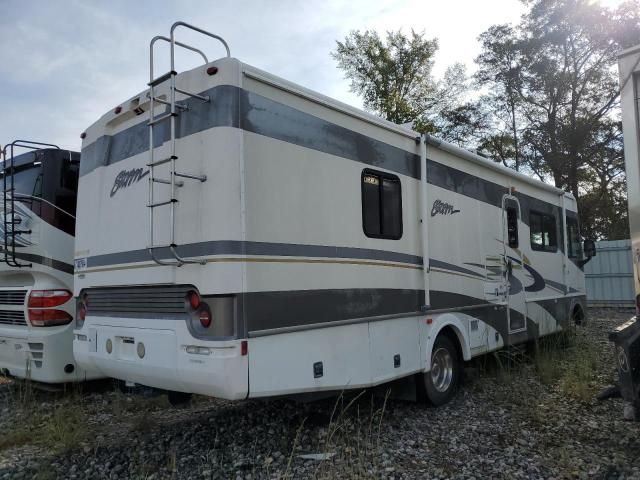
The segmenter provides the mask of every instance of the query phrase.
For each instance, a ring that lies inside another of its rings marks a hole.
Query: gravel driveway
[[[164,396],[149,398],[119,393],[110,385],[95,385],[62,393],[34,392],[26,385],[0,383],[0,479],[114,479],[137,478],[142,479],[381,478],[640,478],[640,423],[623,421],[621,399],[595,400],[594,395],[613,382],[612,348],[607,339],[607,331],[630,316],[630,312],[591,311],[589,325],[579,328],[565,346],[556,341],[543,344],[537,356],[529,351],[512,351],[480,359],[469,366],[463,387],[450,405],[434,409],[403,401],[372,397],[367,391],[307,404],[287,400],[228,402],[198,397],[186,408],[170,408]]]

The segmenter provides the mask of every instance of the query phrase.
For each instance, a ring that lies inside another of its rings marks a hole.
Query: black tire
[[[423,381],[426,399],[430,404],[437,407],[445,404],[451,400],[457,389],[460,381],[461,373],[461,362],[456,348],[453,342],[445,335],[439,335],[436,339],[431,355],[432,370],[423,374]],[[441,363],[446,365],[443,369]]]
[[[572,313],[571,317],[573,322],[573,326],[583,326],[585,322],[585,316],[583,311],[581,307],[579,306],[575,306]]]
[[[182,406],[187,404],[191,401],[192,397],[192,393],[188,393],[173,391],[168,391],[168,400],[171,405],[175,407]]]

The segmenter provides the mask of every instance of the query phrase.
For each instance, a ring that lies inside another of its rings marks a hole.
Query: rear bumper
[[[246,398],[248,393],[248,357],[241,354],[241,340],[219,341],[203,341],[191,337],[184,320],[149,320],[97,317],[87,317],[82,329],[75,332],[73,348],[75,359],[82,368],[96,370],[105,376],[166,390],[200,394],[233,400]],[[152,324],[156,328],[146,328]]]
[[[0,327],[0,369],[13,377],[47,383],[58,383],[75,382],[100,377],[94,372],[87,372],[79,368],[74,359],[72,349],[72,327],[70,325],[63,328],[43,328],[42,331],[35,332],[27,327],[16,327],[4,326]]]

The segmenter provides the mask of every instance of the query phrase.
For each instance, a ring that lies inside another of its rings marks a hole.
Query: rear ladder
[[[196,52],[202,56],[206,64],[209,60],[201,50],[175,40],[175,30],[181,26],[213,38],[221,42],[226,49],[227,57],[231,57],[228,45],[221,37],[184,22],[177,22],[172,25],[169,38],[162,36],[155,36],[150,43],[150,68],[149,97],[150,101],[148,126],[149,130],[149,160],[147,164],[150,173],[148,187],[149,233],[149,244],[147,248],[153,260],[159,265],[180,266],[187,264],[206,264],[202,260],[182,258],[178,253],[175,233],[177,194],[177,189],[185,186],[185,182],[193,181],[204,182],[208,179],[205,175],[190,173],[176,170],[176,163],[179,158],[176,151],[176,121],[178,116],[187,110],[187,106],[176,101],[176,92],[203,102],[210,102],[210,97],[180,89],[176,86],[175,53],[175,45]],[[157,159],[154,154],[154,128],[161,123],[166,121],[170,121],[170,151],[169,156]],[[164,41],[170,43],[170,71],[158,77],[154,77],[154,46],[157,41]],[[155,237],[154,211],[162,207],[169,207],[169,244],[156,244]],[[156,97],[155,88],[166,81],[170,81],[169,92],[169,101]],[[170,185],[170,198],[158,199],[154,187],[156,183]],[[161,178],[156,176],[155,167],[169,163],[169,178]],[[160,260],[157,250],[168,248],[173,258],[168,260]],[[155,117],[155,107],[159,104],[168,107],[166,112]]]
[[[17,260],[16,253],[16,236],[32,234],[31,230],[25,230],[15,227],[21,223],[16,220],[15,210],[14,159],[14,149],[21,148],[31,150],[38,150],[44,147],[59,149],[57,145],[32,141],[16,140],[6,146],[0,151],[3,161],[2,171],[3,183],[3,248],[4,262],[11,267],[22,268],[32,267],[32,263],[22,263]],[[7,177],[10,173],[10,181],[8,186]]]

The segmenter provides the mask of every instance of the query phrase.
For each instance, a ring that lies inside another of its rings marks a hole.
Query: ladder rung
[[[163,184],[171,185],[171,181],[169,180],[158,178],[153,178],[152,181]],[[175,186],[177,187],[181,187],[185,184],[181,181],[174,181]]]
[[[201,181],[202,182],[206,181],[207,178],[206,175],[193,175],[184,173],[174,172],[174,175],[178,177],[187,178]]]
[[[148,249],[169,248],[174,247],[174,248],[178,246],[175,244],[158,244],[156,245],[152,245],[147,247],[147,249]]]
[[[5,234],[10,235],[15,235],[26,234],[30,234],[33,232],[30,230],[13,230],[11,231],[5,231]]]
[[[153,102],[158,103],[169,106],[171,105],[171,103],[167,101],[163,100],[159,98],[155,98],[151,99]]]
[[[177,160],[178,158],[177,156],[173,155],[172,156],[153,162],[147,164],[147,166],[152,167],[158,166],[168,162],[172,160]]]
[[[167,106],[171,106],[171,103],[168,101],[157,98],[154,97],[153,101]],[[188,110],[188,107],[179,103],[176,103],[175,106],[180,109],[184,111],[184,110]]]
[[[178,202],[178,200],[176,199],[169,199],[171,200],[160,202],[155,203],[151,204],[148,204],[147,207],[152,208],[154,208]]]
[[[152,87],[153,87],[164,82],[170,78],[174,75],[177,75],[177,72],[172,70],[154,79],[147,84]]]
[[[210,97],[192,93],[187,91],[182,90],[177,88],[174,88],[175,91],[191,97],[197,98],[203,101],[208,102],[210,99]]]
[[[148,122],[148,126],[151,126],[161,122],[172,117],[175,117],[179,115],[176,113],[171,113],[170,111],[170,113],[154,118],[152,121]]]

